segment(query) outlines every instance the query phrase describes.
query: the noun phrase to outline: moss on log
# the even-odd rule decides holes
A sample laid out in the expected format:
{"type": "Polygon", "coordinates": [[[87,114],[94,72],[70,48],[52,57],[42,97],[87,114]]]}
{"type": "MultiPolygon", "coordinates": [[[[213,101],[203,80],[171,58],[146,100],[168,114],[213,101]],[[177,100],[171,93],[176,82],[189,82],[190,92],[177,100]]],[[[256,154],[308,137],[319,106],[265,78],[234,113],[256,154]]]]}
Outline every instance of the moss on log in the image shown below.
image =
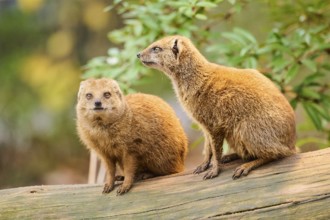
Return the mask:
{"type": "Polygon", "coordinates": [[[136,183],[130,192],[122,196],[116,196],[115,191],[105,195],[101,194],[103,185],[75,185],[35,186],[0,190],[0,219],[91,219],[95,218],[112,219],[183,219],[228,218],[232,219],[245,218],[251,219],[258,218],[287,219],[330,219],[330,148],[313,152],[299,154],[271,163],[251,172],[248,176],[233,181],[231,177],[234,169],[241,161],[236,162],[226,165],[219,177],[211,180],[202,181],[202,175],[193,175],[189,172],[147,180],[142,182],[136,183]]]}

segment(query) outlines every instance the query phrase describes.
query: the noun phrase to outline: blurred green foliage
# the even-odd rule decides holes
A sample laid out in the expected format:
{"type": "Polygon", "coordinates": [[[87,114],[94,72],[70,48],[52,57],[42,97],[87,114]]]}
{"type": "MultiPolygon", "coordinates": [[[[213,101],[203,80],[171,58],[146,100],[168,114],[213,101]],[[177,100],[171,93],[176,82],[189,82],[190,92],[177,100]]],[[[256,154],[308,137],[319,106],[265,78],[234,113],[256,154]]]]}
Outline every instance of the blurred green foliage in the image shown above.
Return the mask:
{"type": "Polygon", "coordinates": [[[329,93],[330,71],[329,55],[330,51],[330,2],[321,0],[310,1],[306,0],[293,1],[281,0],[275,1],[225,0],[195,0],[173,1],[162,0],[154,1],[131,1],[115,0],[113,4],[106,8],[105,11],[115,10],[122,16],[124,27],[120,29],[110,31],[108,36],[111,42],[115,43],[119,47],[110,48],[106,57],[97,57],[89,61],[85,68],[84,77],[98,77],[102,76],[116,78],[127,92],[132,92],[137,84],[148,83],[152,70],[141,65],[136,58],[136,54],[154,41],[164,36],[178,34],[188,36],[206,56],[210,60],[220,64],[244,68],[256,68],[269,77],[287,97],[294,108],[302,106],[307,115],[307,121],[311,121],[315,128],[327,135],[327,139],[309,138],[301,139],[299,143],[312,142],[329,146],[330,134],[330,97],[329,93]],[[263,17],[248,20],[255,10],[264,10],[263,17]],[[239,26],[244,23],[249,29],[239,26]],[[266,26],[263,20],[268,20],[266,26]]]}
{"type": "Polygon", "coordinates": [[[77,138],[75,124],[75,101],[80,79],[81,67],[86,61],[92,57],[106,52],[105,48],[111,45],[104,36],[110,28],[114,28],[118,24],[115,19],[110,23],[111,13],[103,13],[103,9],[107,6],[108,0],[91,1],[67,0],[50,1],[46,0],[0,0],[0,188],[37,184],[81,183],[87,180],[89,153],[77,138]]]}
{"type": "Polygon", "coordinates": [[[85,77],[105,76],[117,79],[125,91],[131,91],[133,85],[143,83],[151,71],[145,68],[137,62],[136,57],[137,52],[145,47],[149,43],[162,36],[174,34],[182,34],[190,37],[192,33],[198,31],[198,27],[195,23],[195,19],[206,19],[204,12],[206,8],[216,7],[218,5],[210,1],[196,2],[193,4],[189,1],[170,1],[166,0],[152,1],[144,1],[145,4],[140,5],[140,1],[117,1],[105,10],[116,9],[119,14],[122,15],[123,21],[125,25],[122,29],[111,31],[108,36],[111,41],[123,47],[121,48],[109,48],[107,57],[98,57],[91,60],[86,66],[87,70],[85,73],[85,77]]]}

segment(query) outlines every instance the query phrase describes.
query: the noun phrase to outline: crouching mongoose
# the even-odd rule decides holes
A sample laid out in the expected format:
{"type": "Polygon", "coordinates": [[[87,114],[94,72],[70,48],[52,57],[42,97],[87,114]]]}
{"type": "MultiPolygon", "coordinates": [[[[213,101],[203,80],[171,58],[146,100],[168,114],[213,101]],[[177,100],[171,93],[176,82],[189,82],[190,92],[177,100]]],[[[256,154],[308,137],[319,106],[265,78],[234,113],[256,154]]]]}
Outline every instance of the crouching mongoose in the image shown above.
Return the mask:
{"type": "Polygon", "coordinates": [[[117,194],[122,194],[127,192],[131,187],[134,181],[148,177],[171,174],[180,172],[184,170],[184,162],[187,151],[187,138],[181,125],[172,108],[160,98],[151,95],[141,94],[123,95],[116,81],[104,78],[102,79],[91,79],[81,82],[76,109],[77,117],[77,128],[80,138],[87,148],[95,150],[98,155],[106,165],[107,174],[107,178],[103,193],[108,193],[113,190],[116,178],[116,164],[118,164],[124,175],[124,180],[122,185],[117,189],[117,194]]]}
{"type": "Polygon", "coordinates": [[[205,137],[205,147],[206,155],[202,164],[195,169],[194,173],[198,174],[210,168],[203,179],[215,178],[220,172],[222,163],[240,158],[250,161],[236,168],[233,175],[233,180],[247,174],[252,170],[271,161],[291,155],[295,153],[295,142],[296,136],[294,111],[284,96],[269,79],[254,69],[239,69],[218,65],[210,62],[199,52],[188,38],[181,36],[169,36],[153,43],[137,55],[144,65],[164,72],[171,80],[178,98],[187,112],[196,120],[202,129],[205,137]],[[225,139],[236,154],[222,156],[222,146],[225,139]]]}

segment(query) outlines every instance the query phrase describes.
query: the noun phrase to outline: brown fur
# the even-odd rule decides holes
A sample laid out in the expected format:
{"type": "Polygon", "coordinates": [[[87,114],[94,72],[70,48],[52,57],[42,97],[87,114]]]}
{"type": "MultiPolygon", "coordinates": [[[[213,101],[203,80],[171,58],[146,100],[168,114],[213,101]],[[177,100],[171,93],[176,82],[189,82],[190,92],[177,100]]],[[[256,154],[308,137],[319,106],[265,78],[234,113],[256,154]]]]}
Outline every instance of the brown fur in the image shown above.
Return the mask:
{"type": "Polygon", "coordinates": [[[121,179],[115,177],[116,167],[117,163],[124,174],[124,181],[117,193],[122,194],[128,191],[135,180],[147,177],[171,174],[184,171],[184,162],[187,150],[187,139],[183,129],[179,121],[171,107],[159,98],[151,95],[141,94],[134,94],[124,97],[118,85],[114,80],[108,79],[90,79],[82,82],[78,95],[78,101],[76,109],[77,113],[77,127],[78,133],[83,143],[89,148],[95,150],[106,165],[107,169],[107,179],[103,193],[109,193],[114,187],[114,183],[116,179],[121,179]],[[100,110],[94,110],[97,106],[96,102],[101,102],[104,109],[100,110]],[[87,100],[87,94],[94,96],[87,100]]]}
{"type": "Polygon", "coordinates": [[[171,80],[178,98],[187,112],[198,122],[204,133],[206,156],[203,163],[193,173],[199,173],[205,171],[212,165],[212,167],[203,178],[208,179],[218,175],[221,169],[221,162],[228,162],[239,157],[253,161],[242,165],[235,170],[233,177],[235,179],[242,175],[247,175],[249,171],[270,161],[294,154],[295,150],[295,140],[296,136],[294,111],[286,99],[270,80],[254,69],[240,69],[222,66],[207,61],[187,38],[180,36],[169,36],[153,43],[137,55],[144,65],[157,69],[167,74],[171,80]],[[222,156],[222,146],[225,138],[237,155],[222,156]]]}

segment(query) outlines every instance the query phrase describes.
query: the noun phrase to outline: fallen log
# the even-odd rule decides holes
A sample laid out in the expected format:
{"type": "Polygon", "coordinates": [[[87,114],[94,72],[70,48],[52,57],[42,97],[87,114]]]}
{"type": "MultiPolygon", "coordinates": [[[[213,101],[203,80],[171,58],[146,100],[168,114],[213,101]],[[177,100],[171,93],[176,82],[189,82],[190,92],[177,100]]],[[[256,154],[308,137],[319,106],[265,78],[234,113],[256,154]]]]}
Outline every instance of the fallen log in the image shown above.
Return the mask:
{"type": "Polygon", "coordinates": [[[251,172],[248,176],[233,181],[231,177],[235,167],[243,161],[237,161],[226,165],[219,177],[209,180],[202,180],[202,175],[194,175],[189,172],[168,176],[155,178],[136,183],[129,193],[122,196],[116,196],[115,190],[109,194],[105,195],[101,194],[103,185],[67,185],[45,186],[33,186],[0,190],[0,219],[90,219],[94,218],[115,219],[172,219],[239,218],[308,219],[330,219],[330,148],[317,151],[299,154],[271,163],[251,172]]]}

